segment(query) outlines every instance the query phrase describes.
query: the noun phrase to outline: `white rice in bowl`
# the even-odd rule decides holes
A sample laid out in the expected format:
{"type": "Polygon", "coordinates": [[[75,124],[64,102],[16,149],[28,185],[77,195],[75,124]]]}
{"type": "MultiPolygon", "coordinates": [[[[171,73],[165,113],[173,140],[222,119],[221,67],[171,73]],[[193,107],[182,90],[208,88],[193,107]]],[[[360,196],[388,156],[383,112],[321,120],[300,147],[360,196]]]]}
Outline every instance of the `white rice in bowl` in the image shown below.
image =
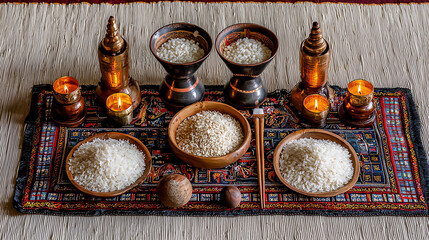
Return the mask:
{"type": "Polygon", "coordinates": [[[90,142],[87,142],[79,146],[75,151],[69,161],[68,165],[69,169],[72,174],[75,181],[85,189],[96,192],[110,192],[120,190],[133,184],[138,178],[142,176],[145,170],[145,155],[134,145],[125,140],[109,139],[99,139],[97,138],[90,142]]]}
{"type": "Polygon", "coordinates": [[[204,56],[204,50],[200,47],[198,42],[191,40],[183,38],[174,38],[170,39],[159,47],[156,52],[159,57],[164,60],[169,62],[176,63],[183,63],[192,62],[196,61],[204,56]]]}
{"type": "Polygon", "coordinates": [[[249,38],[245,37],[247,38],[242,38],[232,43],[224,48],[223,54],[225,58],[233,62],[241,64],[255,64],[266,60],[271,57],[272,52],[269,48],[259,41],[254,39],[249,38]]]}
{"type": "Polygon", "coordinates": [[[218,157],[223,156],[232,152],[239,148],[244,139],[243,131],[239,122],[235,118],[228,114],[224,114],[217,111],[203,111],[189,117],[179,124],[176,133],[176,141],[179,148],[186,152],[197,156],[208,157],[218,157]]]}
{"type": "Polygon", "coordinates": [[[348,150],[342,146],[329,140],[323,140],[308,138],[301,138],[303,139],[294,140],[285,145],[280,155],[279,164],[282,175],[287,182],[293,186],[304,191],[313,193],[322,192],[329,192],[340,188],[348,183],[352,179],[354,170],[352,161],[348,150]]]}

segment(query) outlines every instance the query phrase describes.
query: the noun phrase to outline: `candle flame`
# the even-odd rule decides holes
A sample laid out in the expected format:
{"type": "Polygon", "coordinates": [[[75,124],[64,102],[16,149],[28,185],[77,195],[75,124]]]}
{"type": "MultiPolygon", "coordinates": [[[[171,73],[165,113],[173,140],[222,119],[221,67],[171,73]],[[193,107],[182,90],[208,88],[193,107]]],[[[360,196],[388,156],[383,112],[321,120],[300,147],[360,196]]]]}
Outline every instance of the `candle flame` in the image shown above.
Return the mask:
{"type": "Polygon", "coordinates": [[[361,89],[361,85],[359,83],[358,87],[358,91],[359,95],[362,95],[361,89]]]}
{"type": "Polygon", "coordinates": [[[315,110],[318,110],[318,102],[316,98],[315,101],[315,110]]]}
{"type": "Polygon", "coordinates": [[[121,108],[122,103],[121,105],[121,99],[119,96],[118,101],[118,109],[122,109],[121,108]]]}
{"type": "Polygon", "coordinates": [[[69,91],[66,84],[65,86],[64,84],[64,90],[67,95],[69,92],[69,91]]]}

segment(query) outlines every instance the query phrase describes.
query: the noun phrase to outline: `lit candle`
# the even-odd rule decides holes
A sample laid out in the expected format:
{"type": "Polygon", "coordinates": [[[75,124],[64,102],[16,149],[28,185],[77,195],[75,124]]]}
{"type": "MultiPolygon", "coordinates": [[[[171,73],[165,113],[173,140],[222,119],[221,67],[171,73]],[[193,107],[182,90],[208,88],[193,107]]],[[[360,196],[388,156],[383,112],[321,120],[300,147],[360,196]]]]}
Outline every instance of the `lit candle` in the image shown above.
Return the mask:
{"type": "Polygon", "coordinates": [[[64,76],[56,80],[53,85],[53,89],[54,99],[52,103],[51,114],[53,121],[62,126],[75,127],[81,124],[85,120],[86,114],[85,105],[85,101],[81,94],[79,84],[77,80],[73,78],[68,76],[64,76]]]}
{"type": "Polygon", "coordinates": [[[313,94],[306,97],[303,102],[304,109],[303,114],[304,124],[308,125],[312,127],[323,127],[326,125],[326,121],[329,110],[329,102],[327,98],[321,95],[317,94],[313,94]]]}
{"type": "Polygon", "coordinates": [[[350,97],[350,101],[352,105],[357,106],[363,106],[367,105],[372,101],[373,95],[373,90],[374,90],[373,86],[370,82],[363,80],[359,79],[353,81],[348,84],[348,94],[350,97]]]}
{"type": "Polygon", "coordinates": [[[374,87],[370,82],[360,79],[352,81],[348,85],[347,94],[339,110],[339,113],[341,120],[351,125],[359,127],[367,127],[372,125],[375,119],[375,106],[373,102],[373,95],[374,87]]]}
{"type": "Polygon", "coordinates": [[[79,84],[77,80],[73,78],[68,76],[64,76],[56,80],[53,85],[54,95],[55,99],[62,104],[71,104],[76,102],[80,97],[80,95],[79,84]]]}
{"type": "Polygon", "coordinates": [[[133,116],[132,101],[131,97],[127,94],[123,93],[116,93],[109,96],[106,101],[107,114],[110,119],[112,120],[115,125],[117,125],[121,126],[130,124],[133,116]]]}

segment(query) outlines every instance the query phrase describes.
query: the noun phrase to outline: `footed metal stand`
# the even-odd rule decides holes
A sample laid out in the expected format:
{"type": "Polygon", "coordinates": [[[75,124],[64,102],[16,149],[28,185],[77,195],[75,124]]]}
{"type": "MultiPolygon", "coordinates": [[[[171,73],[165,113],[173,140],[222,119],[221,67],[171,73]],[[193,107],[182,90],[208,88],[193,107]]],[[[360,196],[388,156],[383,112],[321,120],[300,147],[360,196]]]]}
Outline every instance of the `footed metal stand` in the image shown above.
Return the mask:
{"type": "Polygon", "coordinates": [[[124,93],[128,94],[131,98],[133,103],[133,109],[134,109],[140,104],[141,100],[140,88],[137,82],[131,78],[130,77],[128,82],[127,80],[127,85],[118,89],[112,89],[104,85],[103,80],[100,81],[96,89],[96,97],[97,101],[101,106],[105,106],[107,97],[114,93],[124,93]]]}
{"type": "Polygon", "coordinates": [[[352,119],[347,112],[345,107],[342,104],[339,110],[339,111],[339,113],[340,119],[344,122],[350,125],[351,125],[362,128],[372,126],[375,120],[376,116],[376,115],[375,111],[370,114],[367,119],[352,119]]]}
{"type": "Polygon", "coordinates": [[[225,86],[224,91],[225,101],[237,108],[242,108],[246,109],[258,107],[265,99],[267,95],[267,91],[263,85],[261,77],[254,78],[250,77],[242,77],[234,76],[225,86]]]}
{"type": "Polygon", "coordinates": [[[199,78],[193,75],[187,79],[175,79],[169,75],[167,75],[164,81],[161,83],[159,93],[161,98],[168,106],[176,108],[181,108],[202,100],[204,96],[205,89],[204,85],[200,82],[199,78]]]}

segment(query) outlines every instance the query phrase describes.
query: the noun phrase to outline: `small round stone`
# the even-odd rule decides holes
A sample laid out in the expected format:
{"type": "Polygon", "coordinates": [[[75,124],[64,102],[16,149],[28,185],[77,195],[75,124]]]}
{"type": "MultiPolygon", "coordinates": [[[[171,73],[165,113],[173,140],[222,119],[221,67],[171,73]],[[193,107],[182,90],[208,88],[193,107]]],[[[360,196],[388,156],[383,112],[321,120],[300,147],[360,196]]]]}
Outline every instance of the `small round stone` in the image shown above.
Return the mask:
{"type": "Polygon", "coordinates": [[[166,207],[170,207],[174,208],[183,206],[190,200],[192,193],[192,185],[188,179],[184,176],[179,174],[171,174],[163,177],[158,184],[157,189],[157,193],[160,200],[166,207]]]}
{"type": "Polygon", "coordinates": [[[220,194],[221,202],[226,206],[229,208],[235,208],[239,206],[241,201],[241,193],[239,189],[237,187],[233,186],[226,186],[228,187],[223,188],[220,194]]]}

